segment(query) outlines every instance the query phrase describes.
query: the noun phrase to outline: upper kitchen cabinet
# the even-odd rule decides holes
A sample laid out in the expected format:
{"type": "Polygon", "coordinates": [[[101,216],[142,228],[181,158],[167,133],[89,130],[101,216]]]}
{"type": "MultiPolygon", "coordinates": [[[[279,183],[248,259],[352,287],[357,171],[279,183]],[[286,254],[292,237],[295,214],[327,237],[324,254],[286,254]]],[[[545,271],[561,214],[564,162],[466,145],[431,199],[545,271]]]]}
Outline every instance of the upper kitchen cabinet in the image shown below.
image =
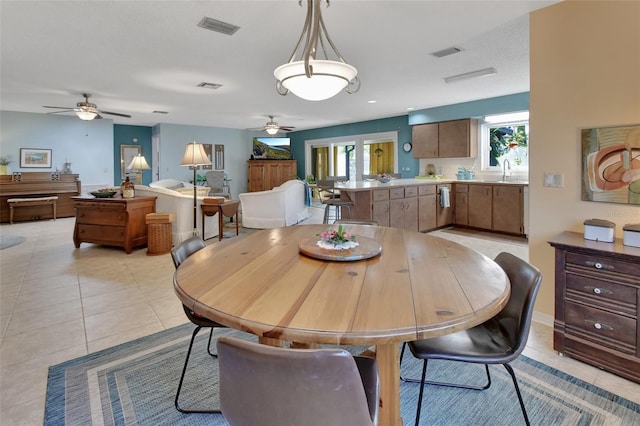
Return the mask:
{"type": "Polygon", "coordinates": [[[412,130],[413,146],[413,154],[414,158],[452,158],[477,157],[478,141],[478,121],[475,119],[462,119],[442,122],[417,125],[413,126],[412,130]]]}

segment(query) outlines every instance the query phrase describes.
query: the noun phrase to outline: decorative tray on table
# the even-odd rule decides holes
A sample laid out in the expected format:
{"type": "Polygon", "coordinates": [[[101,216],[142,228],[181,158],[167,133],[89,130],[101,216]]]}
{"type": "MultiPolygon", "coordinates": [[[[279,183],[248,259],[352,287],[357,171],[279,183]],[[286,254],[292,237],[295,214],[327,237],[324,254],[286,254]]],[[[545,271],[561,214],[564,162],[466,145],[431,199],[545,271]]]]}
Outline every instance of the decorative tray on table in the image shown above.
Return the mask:
{"type": "Polygon", "coordinates": [[[318,245],[319,241],[317,237],[311,237],[302,239],[299,243],[299,249],[302,254],[317,259],[335,261],[354,261],[372,258],[378,255],[382,252],[382,248],[379,242],[367,237],[357,236],[357,245],[350,244],[348,248],[341,248],[340,245],[330,249],[327,245],[318,245]]]}

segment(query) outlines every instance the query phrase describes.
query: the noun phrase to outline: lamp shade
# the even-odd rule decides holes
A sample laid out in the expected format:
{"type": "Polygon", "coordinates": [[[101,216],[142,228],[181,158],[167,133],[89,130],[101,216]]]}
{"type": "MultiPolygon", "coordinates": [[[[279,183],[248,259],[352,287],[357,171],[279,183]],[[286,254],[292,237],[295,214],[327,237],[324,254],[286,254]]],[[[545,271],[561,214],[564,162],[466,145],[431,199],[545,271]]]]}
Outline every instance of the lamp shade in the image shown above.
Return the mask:
{"type": "Polygon", "coordinates": [[[127,168],[127,169],[136,170],[146,170],[150,169],[150,167],[146,161],[146,160],[141,154],[137,154],[127,168]]]}
{"type": "Polygon", "coordinates": [[[97,113],[92,111],[82,109],[75,112],[78,117],[82,120],[89,121],[89,120],[93,120],[97,115],[97,113]]]}
{"type": "Polygon", "coordinates": [[[212,164],[207,155],[203,145],[195,142],[187,144],[183,159],[180,165],[183,166],[193,166],[208,165],[212,164]]]}
{"type": "Polygon", "coordinates": [[[309,63],[313,70],[311,77],[307,77],[305,70],[305,63],[301,60],[282,65],[275,69],[274,76],[280,81],[283,86],[297,96],[303,99],[313,101],[319,101],[328,99],[336,95],[342,90],[357,76],[357,72],[356,68],[344,62],[325,60],[310,60],[309,63]]]}

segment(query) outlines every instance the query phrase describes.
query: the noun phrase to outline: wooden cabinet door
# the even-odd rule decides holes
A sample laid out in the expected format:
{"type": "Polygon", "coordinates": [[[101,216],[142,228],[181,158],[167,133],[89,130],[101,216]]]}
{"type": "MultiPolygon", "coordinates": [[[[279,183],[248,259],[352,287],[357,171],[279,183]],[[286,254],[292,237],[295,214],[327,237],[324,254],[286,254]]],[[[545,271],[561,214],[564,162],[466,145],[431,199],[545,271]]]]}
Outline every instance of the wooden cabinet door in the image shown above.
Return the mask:
{"type": "Polygon", "coordinates": [[[418,208],[418,231],[423,232],[432,230],[437,227],[436,214],[437,209],[436,204],[436,185],[424,185],[419,187],[418,208]]]}
{"type": "Polygon", "coordinates": [[[492,230],[492,185],[469,185],[468,200],[468,225],[473,227],[492,230]]]}
{"type": "Polygon", "coordinates": [[[438,158],[438,123],[430,123],[428,124],[416,125],[412,127],[412,137],[413,145],[412,150],[414,158],[438,158]]]}
{"type": "Polygon", "coordinates": [[[464,192],[456,192],[455,197],[455,224],[460,225],[468,225],[468,193],[464,192]]]}
{"type": "Polygon", "coordinates": [[[436,217],[437,227],[452,225],[454,223],[455,205],[455,195],[451,192],[452,184],[441,184],[436,187],[437,192],[436,197],[436,217]],[[450,207],[443,207],[440,199],[440,195],[442,187],[448,187],[450,194],[450,207]]]}
{"type": "Polygon", "coordinates": [[[379,201],[373,202],[372,209],[372,220],[376,221],[379,226],[383,226],[390,227],[390,204],[388,200],[386,201],[379,201]]]}
{"type": "Polygon", "coordinates": [[[477,120],[469,119],[439,122],[439,136],[438,157],[443,158],[473,157],[477,156],[477,120]]]}
{"type": "Polygon", "coordinates": [[[416,197],[404,198],[403,221],[403,228],[407,230],[414,231],[418,231],[418,198],[416,197]]]}
{"type": "Polygon", "coordinates": [[[523,192],[522,187],[518,186],[496,185],[493,187],[492,228],[494,231],[498,231],[517,234],[524,234],[523,223],[523,192]]]}
{"type": "Polygon", "coordinates": [[[261,191],[265,190],[266,182],[267,168],[265,163],[256,163],[252,164],[249,164],[248,171],[248,191],[250,192],[261,191]]]}

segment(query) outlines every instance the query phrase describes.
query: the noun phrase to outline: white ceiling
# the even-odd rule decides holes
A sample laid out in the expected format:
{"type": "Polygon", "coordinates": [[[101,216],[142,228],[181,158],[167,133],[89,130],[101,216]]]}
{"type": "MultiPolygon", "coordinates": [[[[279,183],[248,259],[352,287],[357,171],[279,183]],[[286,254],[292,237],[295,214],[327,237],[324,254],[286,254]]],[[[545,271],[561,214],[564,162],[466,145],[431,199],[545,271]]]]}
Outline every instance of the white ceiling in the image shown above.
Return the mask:
{"type": "Polygon", "coordinates": [[[161,122],[244,129],[263,126],[273,114],[277,122],[300,130],[406,114],[409,107],[420,109],[529,91],[528,13],[558,1],[399,1],[332,0],[329,8],[321,7],[329,34],[346,61],[358,69],[362,87],[354,96],[343,93],[322,102],[303,101],[291,94],[285,97],[276,94],[273,69],[287,61],[299,37],[307,7],[294,0],[230,1],[105,1],[101,0],[61,1],[0,1],[1,71],[1,110],[41,113],[51,112],[42,105],[71,106],[82,100],[81,93],[90,92],[99,109],[129,114],[131,118],[104,116],[119,124],[151,126],[161,122]],[[241,26],[233,36],[207,31],[196,25],[205,16],[241,26]],[[498,75],[446,85],[444,77],[489,67],[496,67],[498,75]],[[463,49],[461,53],[438,59],[429,54],[453,46],[463,49]],[[223,84],[217,91],[196,87],[202,82],[223,84]],[[154,110],[167,111],[167,115],[153,114],[154,110]]]}

